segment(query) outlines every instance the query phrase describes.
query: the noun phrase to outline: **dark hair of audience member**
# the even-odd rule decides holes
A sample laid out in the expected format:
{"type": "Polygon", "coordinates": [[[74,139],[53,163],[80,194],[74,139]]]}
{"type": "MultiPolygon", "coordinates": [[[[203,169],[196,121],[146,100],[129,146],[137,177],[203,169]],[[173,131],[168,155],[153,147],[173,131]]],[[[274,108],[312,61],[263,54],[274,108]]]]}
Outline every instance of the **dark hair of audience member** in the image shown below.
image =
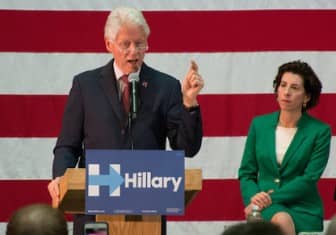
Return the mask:
{"type": "Polygon", "coordinates": [[[284,234],[280,227],[277,225],[268,221],[259,221],[261,222],[241,223],[235,224],[230,226],[224,230],[224,232],[220,235],[284,235],[284,234]]]}

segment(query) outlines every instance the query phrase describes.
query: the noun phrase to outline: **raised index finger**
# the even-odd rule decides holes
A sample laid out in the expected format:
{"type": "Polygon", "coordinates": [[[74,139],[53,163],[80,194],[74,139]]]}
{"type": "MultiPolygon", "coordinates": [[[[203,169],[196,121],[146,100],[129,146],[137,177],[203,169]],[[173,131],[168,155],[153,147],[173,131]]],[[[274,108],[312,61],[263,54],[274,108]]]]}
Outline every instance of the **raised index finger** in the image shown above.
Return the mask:
{"type": "Polygon", "coordinates": [[[198,66],[194,60],[191,60],[190,70],[192,70],[196,72],[198,72],[198,66]]]}

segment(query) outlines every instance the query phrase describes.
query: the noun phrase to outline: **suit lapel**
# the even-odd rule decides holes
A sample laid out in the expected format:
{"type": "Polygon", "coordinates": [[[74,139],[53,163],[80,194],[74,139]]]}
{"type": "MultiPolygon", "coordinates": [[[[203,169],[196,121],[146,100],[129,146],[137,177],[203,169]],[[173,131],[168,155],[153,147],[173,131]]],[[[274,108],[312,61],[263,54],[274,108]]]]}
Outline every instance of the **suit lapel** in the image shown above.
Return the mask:
{"type": "Polygon", "coordinates": [[[277,172],[278,170],[278,166],[276,154],[275,133],[276,128],[278,121],[279,116],[279,112],[275,112],[271,117],[269,125],[265,130],[266,140],[269,140],[269,142],[267,142],[267,147],[269,151],[269,156],[271,156],[271,159],[272,165],[277,172]]]}
{"type": "Polygon", "coordinates": [[[139,95],[139,99],[141,99],[139,103],[139,109],[141,112],[141,107],[144,102],[149,99],[152,102],[154,102],[151,97],[147,96],[150,94],[153,94],[149,91],[151,91],[153,87],[151,86],[154,84],[151,84],[151,73],[149,67],[144,63],[143,62],[139,76],[140,77],[139,86],[139,90],[140,94],[139,95]]]}
{"type": "Polygon", "coordinates": [[[288,165],[289,161],[294,157],[295,153],[297,150],[303,143],[306,137],[305,125],[305,121],[307,118],[306,114],[304,113],[299,121],[298,126],[297,132],[296,133],[285,154],[283,161],[281,165],[281,168],[286,168],[286,165],[288,165]]]}
{"type": "Polygon", "coordinates": [[[110,102],[112,107],[113,112],[115,113],[119,120],[120,120],[122,124],[124,119],[125,121],[125,114],[123,110],[123,108],[120,101],[119,100],[116,79],[113,68],[113,60],[111,60],[107,65],[102,68],[102,75],[100,80],[99,81],[105,94],[110,102]]]}

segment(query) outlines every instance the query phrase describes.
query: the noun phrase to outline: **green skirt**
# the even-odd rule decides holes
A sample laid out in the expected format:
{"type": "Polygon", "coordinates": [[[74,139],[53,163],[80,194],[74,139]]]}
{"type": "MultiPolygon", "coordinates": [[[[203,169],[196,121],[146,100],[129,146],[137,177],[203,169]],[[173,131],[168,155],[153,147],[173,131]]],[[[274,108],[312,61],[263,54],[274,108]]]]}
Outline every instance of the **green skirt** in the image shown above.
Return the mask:
{"type": "Polygon", "coordinates": [[[297,211],[290,209],[280,204],[272,204],[272,205],[264,209],[261,214],[264,219],[270,221],[271,219],[274,215],[275,214],[279,212],[287,212],[292,218],[294,222],[296,233],[303,232],[318,232],[323,231],[323,218],[318,216],[297,211]]]}

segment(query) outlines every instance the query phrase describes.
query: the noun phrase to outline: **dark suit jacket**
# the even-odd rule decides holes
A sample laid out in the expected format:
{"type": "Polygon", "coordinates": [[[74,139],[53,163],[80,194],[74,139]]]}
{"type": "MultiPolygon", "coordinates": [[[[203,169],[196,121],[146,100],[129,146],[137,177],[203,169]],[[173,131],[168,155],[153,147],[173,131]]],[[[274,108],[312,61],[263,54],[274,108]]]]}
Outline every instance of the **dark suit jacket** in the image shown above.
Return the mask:
{"type": "Polygon", "coordinates": [[[317,183],[326,166],[329,155],[331,135],[331,131],[329,126],[304,112],[297,125],[298,129],[284,157],[282,164],[279,166],[276,161],[275,130],[278,122],[279,112],[269,114],[257,117],[252,122],[247,139],[245,148],[239,172],[239,176],[242,194],[245,205],[248,205],[252,196],[261,191],[275,190],[271,194],[272,204],[281,204],[294,211],[301,212],[323,217],[323,208],[317,187],[317,183]]]}
{"type": "MultiPolygon", "coordinates": [[[[84,149],[130,149],[131,145],[127,121],[118,97],[117,84],[113,68],[113,60],[104,66],[75,76],[65,109],[61,131],[54,149],[53,177],[64,175],[66,168],[73,167],[79,162],[79,167],[84,167],[84,149]]],[[[193,157],[200,149],[202,137],[202,123],[199,109],[189,112],[183,108],[180,83],[177,79],[153,69],[143,64],[140,73],[139,91],[140,95],[140,106],[137,117],[132,127],[134,149],[165,149],[168,137],[171,148],[184,150],[187,157],[193,157]]]]}

